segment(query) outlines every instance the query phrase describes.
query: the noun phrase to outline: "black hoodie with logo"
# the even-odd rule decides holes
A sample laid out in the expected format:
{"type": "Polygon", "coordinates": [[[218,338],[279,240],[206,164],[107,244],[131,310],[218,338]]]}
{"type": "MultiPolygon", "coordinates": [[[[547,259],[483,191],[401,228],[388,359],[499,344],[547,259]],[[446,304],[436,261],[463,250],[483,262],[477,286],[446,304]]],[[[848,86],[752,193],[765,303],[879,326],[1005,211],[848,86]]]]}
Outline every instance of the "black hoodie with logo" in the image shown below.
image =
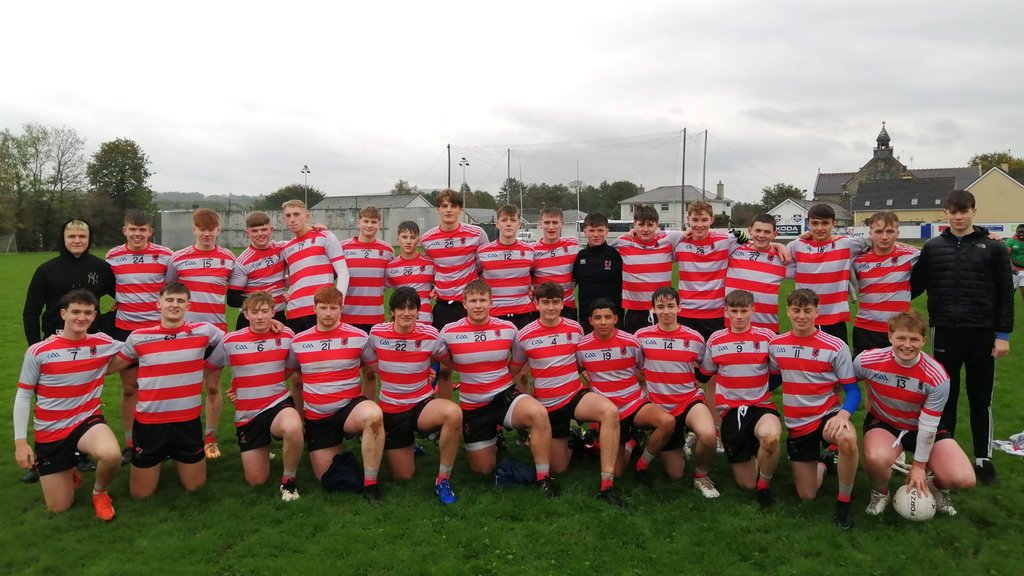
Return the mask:
{"type": "MultiPolygon", "coordinates": [[[[29,345],[34,344],[63,328],[63,320],[59,317],[60,299],[71,290],[82,288],[88,289],[99,299],[104,295],[114,295],[114,277],[110,267],[105,260],[89,253],[88,248],[80,257],[75,257],[67,250],[64,240],[64,230],[70,219],[59,228],[59,255],[39,266],[33,276],[28,289],[23,310],[23,321],[26,340],[29,345]]],[[[98,328],[98,320],[93,325],[91,332],[98,328]]],[[[89,248],[93,236],[90,225],[89,248]]]]}

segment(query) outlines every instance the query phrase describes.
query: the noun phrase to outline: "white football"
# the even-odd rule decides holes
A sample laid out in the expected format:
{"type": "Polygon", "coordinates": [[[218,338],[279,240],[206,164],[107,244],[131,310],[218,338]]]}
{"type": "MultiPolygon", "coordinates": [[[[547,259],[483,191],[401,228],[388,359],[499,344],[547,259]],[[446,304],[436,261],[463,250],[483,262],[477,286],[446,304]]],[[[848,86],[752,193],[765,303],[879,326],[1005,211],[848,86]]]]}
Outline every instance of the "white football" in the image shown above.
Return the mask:
{"type": "Polygon", "coordinates": [[[936,511],[936,501],[934,495],[920,493],[915,489],[909,489],[908,485],[903,485],[896,492],[893,498],[893,506],[899,515],[911,521],[924,521],[932,519],[935,515],[936,511]]]}

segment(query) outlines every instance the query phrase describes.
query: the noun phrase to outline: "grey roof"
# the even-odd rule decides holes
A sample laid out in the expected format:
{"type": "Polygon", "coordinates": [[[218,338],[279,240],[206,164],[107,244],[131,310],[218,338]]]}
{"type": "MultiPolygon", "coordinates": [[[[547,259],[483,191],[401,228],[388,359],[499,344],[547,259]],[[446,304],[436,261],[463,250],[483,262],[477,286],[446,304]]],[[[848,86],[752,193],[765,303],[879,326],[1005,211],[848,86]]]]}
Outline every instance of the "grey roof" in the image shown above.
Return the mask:
{"type": "Polygon", "coordinates": [[[948,193],[955,189],[956,178],[950,177],[906,179],[866,182],[861,185],[853,202],[853,208],[857,211],[890,210],[932,210],[942,207],[942,203],[948,193]]]}
{"type": "Polygon", "coordinates": [[[339,196],[329,196],[309,208],[314,209],[351,209],[360,208],[371,205],[381,209],[388,208],[402,208],[407,206],[422,195],[418,194],[400,195],[383,194],[379,195],[339,196]]]}
{"type": "MultiPolygon", "coordinates": [[[[676,185],[674,186],[662,186],[623,200],[618,204],[646,204],[680,202],[680,192],[681,186],[676,185]]],[[[706,194],[700,189],[690,185],[686,185],[685,196],[684,201],[688,203],[702,198],[710,201],[715,200],[716,196],[715,192],[707,191],[706,194]]],[[[733,202],[730,198],[726,198],[722,201],[733,202]]]]}
{"type": "Polygon", "coordinates": [[[829,173],[822,173],[818,172],[812,196],[816,197],[820,195],[839,194],[843,192],[843,185],[856,175],[856,172],[829,173]]]}
{"type": "Polygon", "coordinates": [[[851,221],[853,216],[851,212],[845,208],[837,204],[829,202],[821,202],[812,200],[794,199],[790,199],[792,200],[806,209],[818,204],[825,204],[833,208],[836,215],[836,221],[851,221]]]}
{"type": "MultiPolygon", "coordinates": [[[[943,168],[911,169],[910,173],[916,178],[934,178],[951,177],[955,178],[954,189],[965,189],[980,177],[979,168],[969,166],[967,167],[943,168]]],[[[843,190],[843,185],[856,175],[856,172],[843,172],[839,173],[818,173],[812,196],[841,194],[843,190]]],[[[864,186],[869,182],[864,182],[858,188],[858,195],[864,186]]]]}
{"type": "Polygon", "coordinates": [[[496,219],[496,212],[494,209],[486,208],[465,208],[463,211],[477,224],[484,224],[495,223],[496,219]]]}

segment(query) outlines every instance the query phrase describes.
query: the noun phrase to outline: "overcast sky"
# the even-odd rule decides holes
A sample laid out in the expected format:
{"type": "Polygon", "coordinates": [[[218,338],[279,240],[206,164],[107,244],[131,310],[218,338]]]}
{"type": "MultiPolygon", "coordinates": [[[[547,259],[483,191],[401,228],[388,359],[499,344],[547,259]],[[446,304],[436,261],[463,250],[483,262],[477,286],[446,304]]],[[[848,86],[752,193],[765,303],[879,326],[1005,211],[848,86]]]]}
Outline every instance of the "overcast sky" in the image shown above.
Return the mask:
{"type": "MultiPolygon", "coordinates": [[[[21,2],[5,5],[0,44],[5,55],[0,111],[3,126],[17,133],[26,122],[70,126],[87,139],[88,155],[105,141],[120,137],[136,140],[152,160],[154,190],[260,195],[302,180],[301,166],[310,165],[309,183],[331,195],[384,193],[400,178],[426,189],[447,185],[447,144],[453,144],[453,164],[467,157],[466,178],[471,186],[496,192],[506,174],[505,148],[512,148],[512,172],[527,181],[570,182],[578,175],[587,184],[626,178],[649,188],[680,182],[680,130],[688,128],[686,181],[700,185],[704,130],[708,132],[706,183],[724,182],[728,197],[756,201],[763,186],[782,181],[812,190],[816,172],[855,171],[868,160],[883,120],[897,154],[917,168],[963,166],[974,153],[1008,149],[1024,155],[1024,44],[1020,31],[1024,2],[724,2],[381,2],[335,3],[329,9],[316,2],[21,2]]],[[[462,182],[462,169],[453,166],[452,185],[462,182]]]]}

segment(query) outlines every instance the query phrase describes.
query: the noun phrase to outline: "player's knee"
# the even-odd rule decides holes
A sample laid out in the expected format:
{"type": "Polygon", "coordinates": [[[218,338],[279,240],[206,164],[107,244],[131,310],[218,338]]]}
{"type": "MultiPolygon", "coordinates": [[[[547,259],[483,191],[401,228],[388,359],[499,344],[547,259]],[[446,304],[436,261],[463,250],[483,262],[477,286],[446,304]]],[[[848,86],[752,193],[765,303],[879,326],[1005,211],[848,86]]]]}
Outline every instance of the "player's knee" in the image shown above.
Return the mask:
{"type": "Polygon", "coordinates": [[[856,458],[858,454],[858,449],[856,437],[854,434],[846,434],[838,439],[837,443],[841,456],[849,458],[856,458]]]}
{"type": "Polygon", "coordinates": [[[450,404],[445,410],[443,414],[443,422],[448,425],[456,427],[457,429],[461,429],[463,421],[463,414],[460,408],[454,404],[450,404]]]}
{"type": "Polygon", "coordinates": [[[265,484],[269,478],[269,471],[254,471],[246,470],[244,474],[245,480],[248,485],[253,487],[265,484]]]}
{"type": "Polygon", "coordinates": [[[976,483],[976,477],[972,468],[967,468],[956,471],[951,475],[947,474],[942,477],[936,477],[936,481],[944,488],[955,490],[968,490],[974,488],[976,483]]]}
{"type": "Polygon", "coordinates": [[[206,483],[206,479],[204,475],[204,477],[187,481],[183,481],[182,485],[185,490],[186,491],[191,493],[196,491],[206,483]]]}
{"type": "Polygon", "coordinates": [[[754,478],[746,476],[736,476],[735,479],[737,484],[741,489],[746,490],[754,490],[756,487],[756,482],[754,478]]]}
{"type": "Polygon", "coordinates": [[[414,475],[414,470],[393,469],[391,472],[391,476],[393,480],[398,481],[408,481],[413,479],[414,475]]]}
{"type": "Polygon", "coordinates": [[[809,501],[814,500],[817,494],[817,489],[807,488],[799,488],[798,486],[797,491],[798,497],[805,502],[809,501]]]}
{"type": "Polygon", "coordinates": [[[473,473],[480,475],[491,475],[494,471],[496,464],[492,462],[474,462],[470,461],[470,468],[473,473]]]}
{"type": "Polygon", "coordinates": [[[767,434],[758,437],[760,448],[769,453],[774,453],[779,450],[780,438],[779,434],[767,434]]]}
{"type": "Polygon", "coordinates": [[[120,466],[121,454],[118,444],[112,444],[96,450],[91,455],[97,460],[100,465],[111,466],[120,466]]]}

